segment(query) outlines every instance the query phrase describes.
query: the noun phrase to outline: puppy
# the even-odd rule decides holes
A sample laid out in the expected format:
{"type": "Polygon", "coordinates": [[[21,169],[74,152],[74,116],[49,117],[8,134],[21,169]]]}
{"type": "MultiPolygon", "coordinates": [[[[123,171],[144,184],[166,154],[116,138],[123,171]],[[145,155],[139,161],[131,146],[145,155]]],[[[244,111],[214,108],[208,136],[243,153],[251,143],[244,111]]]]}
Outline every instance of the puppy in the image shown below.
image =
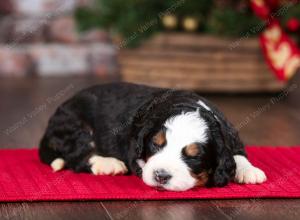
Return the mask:
{"type": "Polygon", "coordinates": [[[64,168],[80,172],[90,172],[96,175],[109,175],[132,174],[140,176],[147,185],[167,190],[180,191],[187,190],[196,186],[221,187],[226,185],[232,180],[241,183],[257,184],[266,181],[266,177],[263,171],[255,167],[248,161],[243,144],[239,137],[238,133],[217,108],[206,100],[193,92],[156,88],[126,83],[116,83],[96,86],[83,90],[61,105],[50,119],[45,133],[40,143],[39,154],[41,161],[51,166],[55,172],[64,168]]]}

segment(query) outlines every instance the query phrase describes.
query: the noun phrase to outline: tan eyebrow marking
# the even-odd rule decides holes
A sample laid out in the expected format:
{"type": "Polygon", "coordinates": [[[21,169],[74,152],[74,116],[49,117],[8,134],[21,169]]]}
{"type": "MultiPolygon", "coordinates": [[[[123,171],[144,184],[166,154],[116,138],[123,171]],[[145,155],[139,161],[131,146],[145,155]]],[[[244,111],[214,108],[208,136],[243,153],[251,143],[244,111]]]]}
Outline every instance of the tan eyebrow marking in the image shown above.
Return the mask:
{"type": "Polygon", "coordinates": [[[185,151],[186,155],[191,156],[195,156],[199,153],[199,149],[197,145],[198,144],[193,143],[193,144],[188,145],[185,147],[185,151]]]}
{"type": "Polygon", "coordinates": [[[165,132],[163,131],[159,131],[153,138],[153,142],[158,145],[161,146],[165,144],[166,143],[166,139],[165,132]]]}

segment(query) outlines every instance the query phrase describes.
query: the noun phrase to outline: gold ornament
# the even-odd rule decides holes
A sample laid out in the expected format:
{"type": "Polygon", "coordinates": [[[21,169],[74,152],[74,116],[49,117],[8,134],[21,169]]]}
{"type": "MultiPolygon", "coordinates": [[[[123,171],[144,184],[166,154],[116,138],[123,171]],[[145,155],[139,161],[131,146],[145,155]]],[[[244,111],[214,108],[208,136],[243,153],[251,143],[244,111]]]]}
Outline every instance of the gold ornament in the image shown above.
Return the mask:
{"type": "Polygon", "coordinates": [[[198,19],[197,19],[193,17],[185,17],[183,21],[183,26],[186,31],[188,31],[193,32],[197,30],[199,26],[199,22],[198,19]]]}
{"type": "Polygon", "coordinates": [[[178,20],[176,16],[174,15],[164,15],[162,19],[162,22],[165,28],[168,29],[174,29],[176,28],[178,24],[178,20]]]}
{"type": "Polygon", "coordinates": [[[261,7],[265,5],[265,1],[263,0],[252,0],[250,1],[257,5],[261,7]]]}

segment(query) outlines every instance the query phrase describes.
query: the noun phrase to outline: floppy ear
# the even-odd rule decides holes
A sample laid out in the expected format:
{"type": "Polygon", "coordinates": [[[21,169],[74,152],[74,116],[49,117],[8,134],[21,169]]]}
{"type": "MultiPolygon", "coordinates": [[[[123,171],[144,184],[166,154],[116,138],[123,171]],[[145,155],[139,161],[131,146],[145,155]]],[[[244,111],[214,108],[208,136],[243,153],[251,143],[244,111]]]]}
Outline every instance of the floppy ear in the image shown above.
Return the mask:
{"type": "Polygon", "coordinates": [[[214,138],[213,145],[215,157],[215,161],[213,170],[211,178],[212,182],[211,182],[213,186],[216,186],[221,187],[227,185],[233,178],[235,174],[236,165],[232,154],[226,145],[223,140],[217,140],[218,136],[215,140],[215,137],[211,137],[214,138]]]}
{"type": "Polygon", "coordinates": [[[142,174],[142,170],[140,166],[136,160],[145,159],[146,154],[145,143],[145,139],[149,134],[154,126],[154,122],[157,117],[153,112],[155,108],[155,105],[159,104],[156,99],[150,98],[144,102],[142,106],[138,107],[135,113],[135,115],[132,119],[131,124],[132,122],[131,132],[129,136],[133,138],[129,141],[128,159],[129,157],[129,167],[131,172],[139,176],[143,175],[142,174]]]}
{"type": "Polygon", "coordinates": [[[142,176],[142,170],[140,166],[137,162],[138,160],[143,159],[144,159],[145,155],[145,144],[144,142],[146,137],[152,129],[153,125],[150,121],[149,123],[145,122],[144,124],[139,124],[134,126],[134,128],[132,132],[132,137],[134,137],[130,140],[128,154],[129,162],[129,166],[132,173],[138,176],[142,176]]]}
{"type": "Polygon", "coordinates": [[[135,139],[131,139],[133,140],[130,140],[128,154],[128,163],[130,172],[138,176],[141,176],[142,174],[142,170],[138,163],[137,162],[141,157],[142,151],[143,151],[142,147],[144,146],[140,146],[136,140],[135,139]]]}
{"type": "Polygon", "coordinates": [[[227,185],[233,178],[235,174],[236,164],[235,164],[230,144],[228,140],[231,136],[227,134],[222,121],[221,121],[215,116],[210,112],[205,112],[206,117],[209,121],[210,137],[210,144],[212,148],[213,162],[211,171],[209,173],[209,177],[208,186],[216,186],[221,187],[227,185]]]}

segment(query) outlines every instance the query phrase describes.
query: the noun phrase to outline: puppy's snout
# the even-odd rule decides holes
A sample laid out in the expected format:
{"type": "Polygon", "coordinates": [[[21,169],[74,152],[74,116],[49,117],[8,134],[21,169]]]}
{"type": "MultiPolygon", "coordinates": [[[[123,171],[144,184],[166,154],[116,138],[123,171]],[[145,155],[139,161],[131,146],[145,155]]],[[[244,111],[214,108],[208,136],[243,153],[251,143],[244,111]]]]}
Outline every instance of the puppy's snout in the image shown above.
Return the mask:
{"type": "Polygon", "coordinates": [[[160,170],[155,170],[153,174],[154,176],[155,181],[160,184],[163,185],[167,183],[172,177],[172,175],[171,175],[166,171],[163,169],[158,169],[160,170]]]}

